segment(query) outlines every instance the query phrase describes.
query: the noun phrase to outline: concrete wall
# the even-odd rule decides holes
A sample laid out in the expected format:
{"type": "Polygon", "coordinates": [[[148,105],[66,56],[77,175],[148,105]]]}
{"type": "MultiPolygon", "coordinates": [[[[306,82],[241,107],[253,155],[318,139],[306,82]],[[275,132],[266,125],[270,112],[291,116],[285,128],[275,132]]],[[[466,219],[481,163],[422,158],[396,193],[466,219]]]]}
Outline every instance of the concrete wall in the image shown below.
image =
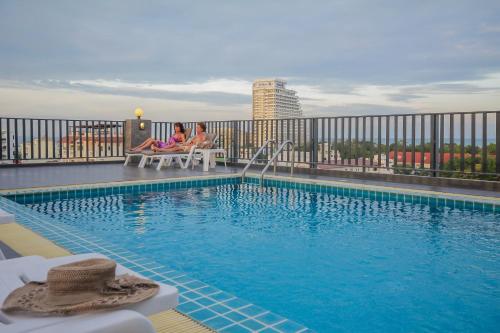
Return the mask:
{"type": "Polygon", "coordinates": [[[129,150],[129,149],[138,145],[142,143],[147,139],[151,137],[151,120],[145,120],[131,119],[127,119],[125,123],[125,150],[129,150]],[[144,130],[139,130],[139,123],[144,121],[145,126],[144,130]]]}

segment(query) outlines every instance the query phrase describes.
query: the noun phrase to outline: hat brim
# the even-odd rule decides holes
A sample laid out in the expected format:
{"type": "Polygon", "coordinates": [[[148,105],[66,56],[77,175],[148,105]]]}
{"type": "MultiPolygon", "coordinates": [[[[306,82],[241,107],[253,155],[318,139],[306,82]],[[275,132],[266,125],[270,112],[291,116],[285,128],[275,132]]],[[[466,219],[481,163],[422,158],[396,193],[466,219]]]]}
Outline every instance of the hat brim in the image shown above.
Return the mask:
{"type": "Polygon", "coordinates": [[[157,294],[159,290],[159,286],[155,283],[151,281],[128,275],[124,275],[111,282],[112,288],[101,293],[93,292],[82,293],[78,291],[63,296],[69,299],[71,304],[62,304],[54,301],[54,297],[49,297],[48,283],[42,282],[31,282],[11,292],[5,300],[3,305],[2,310],[6,312],[18,312],[51,315],[70,315],[97,311],[129,305],[140,302],[152,297],[157,294]],[[121,283],[125,277],[126,283],[121,283]]]}

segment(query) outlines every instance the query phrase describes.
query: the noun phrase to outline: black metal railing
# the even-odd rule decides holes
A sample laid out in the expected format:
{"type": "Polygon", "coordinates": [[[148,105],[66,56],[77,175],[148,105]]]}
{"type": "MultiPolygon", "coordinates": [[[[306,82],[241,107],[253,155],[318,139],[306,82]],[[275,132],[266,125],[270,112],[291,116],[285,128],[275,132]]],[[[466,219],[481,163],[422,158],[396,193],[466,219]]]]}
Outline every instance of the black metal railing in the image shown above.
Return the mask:
{"type": "MultiPolygon", "coordinates": [[[[245,162],[251,159],[260,146],[270,138],[280,142],[291,139],[296,145],[295,160],[299,167],[326,169],[341,169],[364,172],[376,172],[436,176],[499,179],[500,173],[500,111],[480,111],[460,113],[435,113],[397,114],[308,118],[220,121],[206,121],[207,131],[219,134],[219,145],[226,150],[232,162],[245,162]]],[[[152,126],[153,134],[159,138],[166,139],[173,134],[173,122],[154,122],[152,126]]],[[[291,149],[287,148],[280,155],[278,161],[285,164],[291,160],[291,149]]],[[[185,127],[195,128],[196,122],[183,123],[185,127]]],[[[270,153],[265,151],[260,161],[266,161],[270,153]]]]}
{"type": "MultiPolygon", "coordinates": [[[[217,133],[219,138],[218,145],[227,150],[230,161],[243,163],[251,159],[260,146],[270,138],[280,142],[291,139],[295,144],[295,161],[298,167],[373,172],[496,179],[500,177],[500,110],[459,113],[426,113],[304,118],[220,121],[206,121],[207,131],[217,133]]],[[[1,163],[26,163],[51,160],[55,162],[94,161],[124,158],[124,121],[0,118],[0,131],[2,135],[2,144],[0,148],[1,163]]],[[[166,141],[173,133],[173,122],[152,122],[151,132],[153,137],[166,141]]],[[[291,149],[285,149],[280,155],[278,160],[283,166],[291,160],[291,149]]],[[[184,126],[195,130],[196,122],[184,122],[184,126]]],[[[264,151],[260,161],[266,160],[271,152],[264,151]]]]}
{"type": "Polygon", "coordinates": [[[46,162],[62,163],[73,162],[86,162],[122,158],[124,154],[124,121],[49,119],[19,118],[0,118],[0,132],[1,136],[0,153],[0,161],[9,164],[24,164],[46,162]]]}

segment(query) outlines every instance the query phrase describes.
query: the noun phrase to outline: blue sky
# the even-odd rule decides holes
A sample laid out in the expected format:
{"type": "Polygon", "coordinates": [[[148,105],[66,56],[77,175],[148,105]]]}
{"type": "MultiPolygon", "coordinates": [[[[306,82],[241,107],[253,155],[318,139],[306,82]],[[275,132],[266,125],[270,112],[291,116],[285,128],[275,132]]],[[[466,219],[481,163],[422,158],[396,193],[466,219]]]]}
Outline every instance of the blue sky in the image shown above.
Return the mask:
{"type": "Polygon", "coordinates": [[[0,8],[0,115],[20,116],[119,119],[129,117],[137,106],[144,107],[147,117],[158,120],[243,119],[251,117],[251,82],[258,78],[279,77],[287,80],[290,88],[297,90],[305,115],[333,115],[405,112],[438,112],[500,109],[500,1],[490,1],[276,1],[2,1],[0,8]]]}

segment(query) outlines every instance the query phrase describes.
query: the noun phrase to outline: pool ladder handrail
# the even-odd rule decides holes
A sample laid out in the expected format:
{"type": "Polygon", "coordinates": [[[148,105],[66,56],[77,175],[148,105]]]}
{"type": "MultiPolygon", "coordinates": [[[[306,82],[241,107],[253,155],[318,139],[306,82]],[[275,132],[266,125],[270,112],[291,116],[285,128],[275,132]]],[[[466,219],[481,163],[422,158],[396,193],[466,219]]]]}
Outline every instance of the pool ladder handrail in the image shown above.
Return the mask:
{"type": "Polygon", "coordinates": [[[262,171],[260,175],[260,186],[264,185],[263,184],[263,181],[264,175],[267,170],[273,161],[274,161],[274,174],[276,174],[277,164],[277,158],[278,156],[287,145],[291,145],[292,147],[292,151],[291,172],[291,176],[293,176],[295,157],[295,144],[290,140],[286,140],[279,146],[277,150],[262,171]]]}
{"type": "Polygon", "coordinates": [[[273,139],[269,139],[262,145],[254,155],[252,159],[249,161],[245,167],[242,172],[242,181],[244,181],[245,175],[247,171],[251,165],[257,158],[261,153],[269,144],[270,143],[272,143],[271,149],[272,148],[276,145],[276,141],[273,139]]]}

